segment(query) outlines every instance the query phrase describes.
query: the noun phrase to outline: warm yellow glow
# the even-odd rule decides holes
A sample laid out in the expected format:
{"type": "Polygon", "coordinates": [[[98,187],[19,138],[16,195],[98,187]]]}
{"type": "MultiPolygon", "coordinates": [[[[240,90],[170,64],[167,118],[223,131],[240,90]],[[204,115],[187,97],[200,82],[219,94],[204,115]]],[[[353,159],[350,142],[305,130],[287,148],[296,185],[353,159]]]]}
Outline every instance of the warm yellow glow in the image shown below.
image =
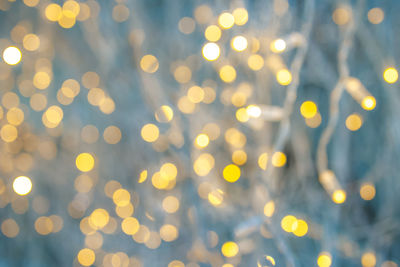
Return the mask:
{"type": "Polygon", "coordinates": [[[374,109],[376,105],[376,101],[374,97],[372,96],[366,96],[362,101],[361,105],[363,109],[368,110],[372,110],[374,109]]]}
{"type": "Polygon", "coordinates": [[[177,239],[179,234],[178,231],[177,227],[173,226],[175,225],[168,224],[166,224],[161,227],[159,232],[162,239],[167,242],[171,242],[177,239]]]}
{"type": "Polygon", "coordinates": [[[143,56],[140,62],[140,66],[142,70],[148,73],[153,73],[157,71],[159,66],[159,64],[157,59],[155,56],[148,54],[150,55],[147,55],[143,56]]]}
{"type": "Polygon", "coordinates": [[[147,170],[144,170],[140,173],[138,183],[144,183],[142,182],[146,181],[147,177],[148,177],[148,173],[147,170]]]}
{"type": "Polygon", "coordinates": [[[360,190],[360,194],[361,198],[368,201],[373,199],[375,197],[376,191],[375,186],[371,183],[365,183],[361,186],[360,190]]]}
{"type": "Polygon", "coordinates": [[[192,18],[188,17],[184,17],[179,21],[178,26],[179,29],[182,33],[187,34],[191,34],[194,30],[196,25],[194,20],[192,18]]]}
{"type": "Polygon", "coordinates": [[[147,142],[154,142],[158,139],[159,135],[159,130],[157,126],[153,124],[147,124],[142,127],[141,134],[142,138],[147,142]]]}
{"type": "Polygon", "coordinates": [[[160,122],[164,123],[168,122],[172,120],[174,115],[172,108],[166,105],[162,105],[155,113],[155,117],[158,122],[160,122]]]}
{"type": "Polygon", "coordinates": [[[174,72],[174,78],[175,78],[177,82],[182,84],[186,83],[190,81],[192,76],[192,73],[190,68],[184,65],[180,65],[182,66],[177,67],[174,72]]]}
{"type": "Polygon", "coordinates": [[[21,60],[22,56],[21,52],[17,47],[13,46],[8,46],[3,52],[3,59],[6,63],[10,65],[14,65],[18,64],[21,60]]]}
{"type": "Polygon", "coordinates": [[[214,167],[215,161],[214,157],[211,154],[205,153],[203,154],[202,154],[195,160],[193,164],[193,168],[196,174],[200,176],[206,176],[211,170],[214,167]]]}
{"type": "Polygon", "coordinates": [[[47,88],[50,85],[51,79],[50,75],[46,72],[44,71],[40,71],[36,73],[35,74],[33,78],[33,83],[35,87],[41,90],[43,90],[47,88]]]}
{"type": "Polygon", "coordinates": [[[239,167],[233,164],[230,164],[226,166],[223,171],[223,176],[225,180],[231,183],[233,183],[237,181],[240,178],[241,172],[239,167]]]}
{"type": "Polygon", "coordinates": [[[247,48],[248,44],[248,43],[247,39],[243,36],[236,36],[232,39],[231,44],[231,46],[234,50],[239,52],[243,51],[247,48]]]}
{"type": "Polygon", "coordinates": [[[319,267],[330,267],[332,263],[332,259],[330,253],[326,252],[321,252],[318,257],[317,262],[317,263],[319,267]]]}
{"type": "Polygon", "coordinates": [[[95,165],[95,161],[93,157],[90,153],[80,153],[76,158],[76,166],[79,170],[83,172],[87,172],[93,169],[94,165],[95,165]]]}
{"type": "Polygon", "coordinates": [[[256,118],[260,117],[262,112],[260,107],[256,105],[250,105],[246,107],[247,114],[251,117],[256,118]]]}
{"type": "Polygon", "coordinates": [[[34,34],[28,34],[24,36],[23,41],[23,45],[26,50],[30,51],[34,51],[38,49],[40,45],[40,40],[38,36],[34,34]]]}
{"type": "Polygon", "coordinates": [[[346,198],[346,192],[344,190],[340,189],[333,191],[332,198],[333,202],[335,202],[337,204],[341,204],[345,202],[346,198]]]}
{"type": "Polygon", "coordinates": [[[221,37],[221,31],[219,27],[215,25],[211,25],[207,27],[204,34],[206,39],[211,42],[215,42],[219,40],[221,37]]]}
{"type": "Polygon", "coordinates": [[[125,189],[121,188],[119,189],[118,189],[114,192],[112,197],[115,204],[115,205],[123,207],[124,206],[128,205],[130,202],[131,197],[129,192],[125,189]]]}
{"type": "Polygon", "coordinates": [[[306,125],[311,128],[316,128],[320,125],[322,121],[322,117],[321,117],[320,113],[316,112],[318,113],[314,116],[310,118],[306,118],[305,121],[306,125]]]}
{"type": "Polygon", "coordinates": [[[347,7],[340,7],[334,10],[332,17],[333,20],[336,24],[341,26],[347,24],[350,20],[352,16],[351,10],[347,7]]]}
{"type": "Polygon", "coordinates": [[[225,12],[221,14],[218,19],[218,22],[221,28],[226,29],[227,29],[231,28],[234,24],[234,19],[233,15],[227,12],[225,12]]]}
{"type": "Polygon", "coordinates": [[[128,235],[133,235],[137,233],[140,225],[138,220],[136,218],[132,217],[127,217],[122,221],[121,226],[123,232],[128,235]]]}
{"type": "Polygon", "coordinates": [[[15,178],[13,182],[13,189],[17,194],[22,196],[26,195],[30,193],[32,188],[32,184],[31,179],[25,176],[20,176],[16,178],[15,178]]]}
{"type": "Polygon", "coordinates": [[[275,205],[274,201],[271,201],[267,202],[264,206],[264,215],[267,217],[272,217],[273,213],[274,215],[275,209],[275,205]]]}
{"type": "Polygon", "coordinates": [[[276,152],[272,155],[272,165],[276,167],[283,167],[286,163],[286,159],[287,161],[286,155],[282,152],[278,152],[280,151],[276,152]]]}
{"type": "Polygon", "coordinates": [[[346,119],[345,123],[348,130],[349,129],[351,131],[356,131],[360,129],[362,125],[363,121],[361,116],[355,113],[350,115],[346,118],[346,119]]]}
{"type": "Polygon", "coordinates": [[[395,68],[391,67],[384,70],[383,77],[386,82],[391,84],[396,82],[397,81],[399,76],[398,77],[398,72],[395,68]]]}
{"type": "Polygon", "coordinates": [[[308,224],[303,220],[297,220],[295,224],[292,225],[293,234],[299,237],[301,237],[307,234],[308,230],[308,224]]]}
{"type": "Polygon", "coordinates": [[[239,251],[239,249],[238,245],[234,242],[233,241],[229,241],[227,242],[226,242],[222,245],[221,250],[222,254],[226,257],[233,257],[237,255],[239,251]]]}
{"type": "Polygon", "coordinates": [[[78,261],[81,265],[86,266],[91,266],[95,261],[95,255],[94,251],[88,248],[83,248],[85,249],[80,250],[77,256],[78,261]]]}
{"type": "Polygon", "coordinates": [[[208,193],[207,197],[209,202],[214,206],[218,206],[222,204],[223,200],[223,196],[224,192],[220,189],[216,189],[208,193]]]}
{"type": "Polygon", "coordinates": [[[268,155],[267,153],[263,153],[259,156],[258,160],[258,164],[261,169],[266,170],[267,166],[268,159],[268,155]]]}
{"type": "Polygon", "coordinates": [[[275,53],[279,53],[283,52],[286,48],[286,42],[282,39],[278,39],[274,41],[273,41],[270,46],[271,51],[275,53]]]}
{"type": "Polygon", "coordinates": [[[314,117],[317,113],[318,110],[316,105],[314,102],[310,101],[307,101],[303,102],[300,108],[301,115],[305,118],[310,118],[314,117]]]}
{"type": "Polygon", "coordinates": [[[168,196],[163,199],[162,204],[163,209],[168,213],[174,213],[179,209],[180,203],[177,197],[173,196],[168,196]]]}
{"type": "Polygon", "coordinates": [[[89,224],[90,224],[96,229],[101,229],[106,226],[109,221],[110,218],[108,213],[107,210],[103,209],[96,209],[90,214],[89,219],[89,224]]]}
{"type": "Polygon", "coordinates": [[[221,80],[227,83],[232,83],[236,78],[236,72],[235,68],[230,65],[226,65],[220,68],[219,73],[221,80]]]}
{"type": "Polygon", "coordinates": [[[366,252],[368,253],[364,253],[361,258],[361,262],[363,267],[374,267],[376,264],[376,256],[374,252],[366,252]]]}
{"type": "Polygon", "coordinates": [[[245,151],[241,150],[237,150],[232,153],[232,160],[235,164],[240,166],[241,165],[245,164],[247,160],[247,155],[245,151]]]}
{"type": "Polygon", "coordinates": [[[384,17],[384,11],[380,8],[372,8],[372,9],[368,11],[368,19],[370,23],[375,24],[379,24],[383,21],[384,17]]]}
{"type": "Polygon", "coordinates": [[[263,57],[257,54],[254,54],[249,57],[247,62],[250,69],[257,71],[261,69],[264,65],[264,61],[263,57]]]}
{"type": "Polygon", "coordinates": [[[195,144],[197,148],[204,148],[208,146],[209,142],[209,137],[205,134],[200,134],[196,137],[195,142],[195,144]]]}
{"type": "Polygon", "coordinates": [[[18,131],[16,127],[10,124],[6,124],[1,128],[0,133],[1,139],[5,142],[9,143],[15,141],[18,136],[18,131]]]}
{"type": "Polygon", "coordinates": [[[193,86],[189,88],[187,92],[187,96],[190,101],[194,103],[200,103],[204,98],[204,91],[201,87],[197,86],[193,86]]]}
{"type": "Polygon", "coordinates": [[[297,219],[297,218],[291,215],[288,215],[283,218],[282,218],[281,222],[281,226],[284,231],[289,232],[293,232],[293,228],[296,229],[297,219]]]}
{"type": "Polygon", "coordinates": [[[247,112],[246,108],[239,108],[236,112],[235,117],[236,115],[236,119],[240,122],[247,122],[249,120],[249,116],[247,112]]]}
{"type": "Polygon", "coordinates": [[[172,163],[168,162],[164,164],[163,164],[160,169],[160,174],[162,177],[163,178],[169,180],[169,181],[174,180],[176,179],[178,172],[177,167],[172,163]]]}
{"type": "Polygon", "coordinates": [[[276,75],[276,78],[279,84],[284,85],[288,85],[290,84],[292,80],[292,76],[289,70],[286,69],[282,69],[278,71],[276,75]]]}
{"type": "Polygon", "coordinates": [[[235,24],[240,26],[246,24],[248,20],[248,13],[246,9],[244,8],[235,8],[237,9],[233,10],[232,15],[233,15],[235,24]]]}
{"type": "Polygon", "coordinates": [[[53,3],[47,6],[45,10],[45,15],[47,19],[54,22],[59,20],[61,18],[62,14],[62,9],[60,5],[53,3]]]}

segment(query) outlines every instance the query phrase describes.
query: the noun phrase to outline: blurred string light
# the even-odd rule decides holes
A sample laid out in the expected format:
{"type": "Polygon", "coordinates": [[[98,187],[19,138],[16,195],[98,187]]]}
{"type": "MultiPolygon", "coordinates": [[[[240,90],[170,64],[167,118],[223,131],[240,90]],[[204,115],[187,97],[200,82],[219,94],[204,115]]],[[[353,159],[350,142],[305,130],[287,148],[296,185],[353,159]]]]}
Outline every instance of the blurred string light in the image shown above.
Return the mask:
{"type": "Polygon", "coordinates": [[[399,243],[387,233],[393,233],[397,220],[390,206],[396,196],[388,191],[393,182],[389,157],[395,158],[397,123],[390,119],[389,109],[396,107],[398,72],[388,50],[375,41],[389,23],[383,7],[369,5],[363,10],[363,1],[322,2],[307,0],[300,6],[285,0],[188,5],[181,9],[175,3],[161,4],[119,1],[112,2],[67,0],[62,3],[34,0],[2,1],[0,8],[4,13],[1,40],[0,84],[2,88],[0,112],[2,149],[0,153],[0,229],[4,237],[0,265],[12,266],[21,263],[19,255],[6,248],[37,251],[58,245],[51,258],[31,259],[34,266],[50,266],[66,264],[77,266],[159,266],[178,267],[221,266],[226,267],[249,266],[369,266],[396,267],[398,260],[395,250],[399,243]],[[367,133],[372,136],[378,128],[385,133],[385,140],[371,140],[367,133]],[[366,55],[352,54],[357,39],[366,55]],[[356,138],[364,142],[360,151],[356,138]]]}

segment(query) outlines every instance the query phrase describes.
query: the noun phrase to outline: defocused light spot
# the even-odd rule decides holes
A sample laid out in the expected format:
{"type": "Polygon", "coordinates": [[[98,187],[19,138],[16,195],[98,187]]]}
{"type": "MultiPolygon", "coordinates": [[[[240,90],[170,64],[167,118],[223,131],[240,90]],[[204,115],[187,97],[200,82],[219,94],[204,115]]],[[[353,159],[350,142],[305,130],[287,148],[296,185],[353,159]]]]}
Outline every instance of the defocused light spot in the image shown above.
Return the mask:
{"type": "Polygon", "coordinates": [[[128,7],[122,4],[116,4],[118,5],[114,6],[112,13],[112,17],[115,21],[120,23],[125,21],[128,20],[130,13],[130,11],[128,7]]]}
{"type": "Polygon", "coordinates": [[[160,122],[164,123],[168,122],[172,120],[174,115],[172,108],[166,105],[164,105],[157,109],[157,110],[155,113],[155,117],[158,122],[160,122]]]}
{"type": "Polygon", "coordinates": [[[116,144],[120,141],[122,136],[121,131],[118,127],[114,126],[109,126],[104,130],[103,137],[107,144],[116,144]]]}
{"type": "Polygon", "coordinates": [[[195,22],[192,18],[186,17],[184,17],[179,21],[178,26],[179,30],[183,33],[185,34],[189,34],[193,32],[195,28],[195,22]]]}
{"type": "Polygon", "coordinates": [[[333,20],[336,24],[341,26],[347,24],[350,20],[352,15],[350,10],[346,7],[340,7],[334,10],[332,17],[333,20]]]}
{"type": "Polygon", "coordinates": [[[205,153],[203,154],[202,154],[195,160],[193,164],[193,168],[196,174],[200,176],[206,176],[211,170],[214,166],[215,162],[214,158],[211,154],[205,153]]]}
{"type": "Polygon", "coordinates": [[[42,71],[36,72],[33,78],[33,83],[35,87],[41,90],[43,90],[47,88],[50,85],[51,79],[50,75],[46,72],[42,71]]]}
{"type": "Polygon", "coordinates": [[[15,178],[13,182],[13,189],[18,195],[22,195],[22,196],[26,195],[30,193],[32,188],[32,184],[31,179],[25,176],[20,176],[16,178],[15,178]]]}
{"type": "Polygon", "coordinates": [[[147,142],[153,142],[157,140],[159,136],[159,130],[157,126],[153,124],[147,124],[142,127],[141,134],[142,138],[147,142]]]}
{"type": "Polygon", "coordinates": [[[374,109],[376,105],[376,101],[374,97],[372,96],[366,96],[362,101],[361,105],[363,109],[368,110],[372,110],[374,109]]]}
{"type": "Polygon", "coordinates": [[[19,227],[15,220],[10,218],[3,221],[1,225],[1,230],[4,235],[9,238],[13,238],[17,236],[19,233],[19,227]]]}
{"type": "Polygon", "coordinates": [[[162,204],[163,209],[168,213],[174,213],[178,210],[180,205],[179,202],[178,198],[177,198],[174,196],[168,196],[163,199],[162,204]]]}
{"type": "Polygon", "coordinates": [[[62,9],[60,5],[53,3],[47,6],[45,10],[45,15],[47,19],[54,22],[59,20],[61,18],[62,14],[62,9]]]}
{"type": "Polygon", "coordinates": [[[95,161],[92,155],[88,153],[82,153],[78,155],[76,159],[76,166],[79,170],[83,172],[87,172],[93,169],[95,162],[95,161]]]}
{"type": "Polygon", "coordinates": [[[398,72],[395,68],[391,67],[384,70],[383,77],[386,82],[391,84],[396,82],[398,79],[398,72]]]}
{"type": "Polygon", "coordinates": [[[201,87],[197,86],[193,86],[189,88],[187,92],[187,96],[190,101],[194,103],[200,103],[204,98],[204,91],[201,87]]]}
{"type": "Polygon", "coordinates": [[[189,67],[182,65],[178,67],[177,67],[174,72],[174,77],[177,82],[182,84],[186,83],[190,81],[192,76],[192,73],[189,67]]]}
{"type": "Polygon", "coordinates": [[[314,114],[316,115],[310,118],[306,118],[305,121],[306,125],[311,128],[316,128],[320,125],[322,121],[322,117],[321,117],[320,113],[317,112],[317,114],[314,114]]]}
{"type": "Polygon", "coordinates": [[[246,163],[247,159],[247,155],[245,151],[241,150],[237,150],[232,153],[232,161],[237,165],[242,165],[246,163]]]}
{"type": "Polygon", "coordinates": [[[226,65],[220,68],[219,73],[221,80],[227,83],[232,83],[236,78],[236,71],[233,67],[229,65],[226,65]]]}
{"type": "MultiPolygon", "coordinates": [[[[308,230],[308,224],[303,220],[297,220],[295,229],[291,229],[293,230],[293,234],[299,237],[301,237],[307,234],[308,230]]],[[[293,224],[292,227],[294,227],[293,224]]]]}
{"type": "Polygon", "coordinates": [[[276,167],[283,167],[286,163],[286,159],[287,161],[286,155],[284,153],[277,151],[279,152],[275,152],[272,156],[272,165],[276,167]]]}
{"type": "Polygon", "coordinates": [[[223,171],[223,176],[225,180],[231,183],[233,183],[237,181],[240,178],[241,172],[239,167],[233,164],[230,164],[226,166],[223,171]]]}
{"type": "Polygon", "coordinates": [[[375,253],[371,252],[366,252],[368,253],[364,253],[361,258],[361,262],[363,267],[374,267],[376,264],[376,257],[375,253]]]}
{"type": "Polygon", "coordinates": [[[144,170],[140,173],[138,183],[144,183],[142,182],[146,181],[147,177],[148,177],[148,173],[147,170],[144,170]]]}
{"type": "Polygon", "coordinates": [[[202,53],[204,58],[209,61],[213,61],[217,59],[220,55],[220,49],[218,45],[214,43],[208,43],[203,46],[202,53]]]}
{"type": "Polygon", "coordinates": [[[119,188],[121,189],[118,189],[114,192],[112,197],[115,204],[115,205],[123,207],[124,206],[128,205],[130,202],[131,197],[129,192],[125,189],[119,188]]]}
{"type": "Polygon", "coordinates": [[[307,101],[303,102],[300,108],[301,115],[305,118],[310,118],[314,117],[317,113],[318,110],[316,105],[314,102],[310,101],[307,101]]]}
{"type": "Polygon", "coordinates": [[[270,46],[271,51],[275,53],[279,53],[283,52],[286,48],[286,42],[282,39],[278,39],[274,41],[273,41],[270,46]]]}
{"type": "Polygon", "coordinates": [[[221,37],[221,31],[219,27],[215,25],[211,25],[207,27],[204,34],[206,39],[211,42],[215,42],[219,40],[221,37]]]}
{"type": "Polygon", "coordinates": [[[231,28],[234,24],[234,19],[233,15],[227,12],[225,12],[221,14],[218,19],[218,22],[222,29],[227,29],[231,28]]]}
{"type": "Polygon", "coordinates": [[[83,248],[85,249],[80,250],[77,256],[78,261],[81,265],[86,266],[91,266],[95,261],[95,255],[94,251],[88,248],[83,248]]]}
{"type": "Polygon", "coordinates": [[[330,253],[326,252],[321,252],[318,257],[317,262],[318,266],[321,267],[330,267],[332,263],[332,261],[330,253]]]}
{"type": "Polygon", "coordinates": [[[217,190],[212,190],[212,191],[208,193],[207,197],[209,202],[214,206],[218,206],[222,204],[224,197],[223,199],[224,192],[220,189],[215,189],[217,190]]]}
{"type": "Polygon", "coordinates": [[[259,156],[258,161],[258,165],[261,169],[266,170],[267,166],[268,159],[268,155],[267,153],[263,153],[259,156]]]}
{"type": "Polygon", "coordinates": [[[272,217],[273,213],[274,215],[275,209],[275,205],[274,201],[271,201],[267,202],[264,206],[264,215],[267,217],[272,217]]]}
{"type": "Polygon", "coordinates": [[[91,214],[89,218],[89,222],[95,227],[99,229],[101,229],[106,226],[109,221],[110,218],[108,212],[104,209],[95,209],[91,214]]]}
{"type": "Polygon", "coordinates": [[[368,19],[370,23],[375,24],[379,24],[383,21],[384,17],[384,11],[380,8],[372,8],[372,9],[368,11],[368,19]]]}
{"type": "Polygon", "coordinates": [[[138,220],[136,218],[132,217],[127,217],[122,221],[121,226],[123,232],[128,235],[133,235],[137,233],[139,229],[140,225],[138,220]]]}
{"type": "Polygon", "coordinates": [[[37,219],[35,222],[35,230],[41,235],[47,235],[53,232],[53,222],[50,218],[45,216],[42,216],[38,218],[37,219]]]}
{"type": "Polygon", "coordinates": [[[148,73],[153,73],[157,71],[159,66],[159,64],[157,59],[155,56],[148,54],[150,55],[147,55],[143,56],[140,62],[140,66],[142,69],[144,71],[148,73]]]}
{"type": "Polygon", "coordinates": [[[8,46],[3,52],[3,59],[7,64],[11,65],[15,65],[19,63],[21,61],[22,55],[20,51],[17,47],[13,46],[8,46]]]}
{"type": "Polygon", "coordinates": [[[293,228],[297,229],[294,227],[297,222],[297,218],[291,215],[288,215],[283,218],[282,218],[281,222],[281,226],[283,230],[290,233],[291,232],[293,232],[293,228]]]}
{"type": "Polygon", "coordinates": [[[264,65],[264,61],[263,57],[257,54],[254,54],[249,57],[247,62],[250,69],[254,70],[255,71],[260,70],[264,65]]]}
{"type": "Polygon", "coordinates": [[[40,40],[38,36],[34,34],[28,34],[24,36],[23,43],[24,48],[29,51],[34,51],[38,49],[40,45],[40,40]]]}
{"type": "Polygon", "coordinates": [[[229,241],[227,242],[226,242],[222,245],[221,250],[222,254],[226,257],[233,257],[237,255],[239,251],[239,247],[238,246],[235,242],[229,241]]]}
{"type": "Polygon", "coordinates": [[[243,36],[236,36],[232,39],[231,44],[232,48],[236,51],[241,52],[239,51],[243,51],[247,48],[248,44],[247,39],[243,36]]]}
{"type": "Polygon", "coordinates": [[[235,8],[237,9],[233,10],[232,15],[233,15],[235,24],[240,26],[246,24],[248,20],[248,13],[246,9],[244,8],[235,8]]]}
{"type": "Polygon", "coordinates": [[[344,190],[340,189],[333,191],[332,198],[333,202],[338,203],[336,204],[341,204],[345,202],[346,198],[346,192],[344,190]]]}
{"type": "Polygon", "coordinates": [[[15,141],[18,136],[18,131],[16,127],[12,125],[8,124],[5,124],[1,129],[0,131],[1,139],[5,142],[9,143],[15,141]]]}
{"type": "Polygon", "coordinates": [[[365,183],[361,186],[360,190],[360,194],[361,198],[368,201],[373,199],[375,197],[376,191],[375,186],[371,183],[365,183]]]}
{"type": "Polygon", "coordinates": [[[276,75],[276,78],[279,84],[284,85],[288,85],[290,84],[292,80],[292,76],[289,70],[286,69],[282,69],[278,71],[276,75]]]}
{"type": "Polygon", "coordinates": [[[359,130],[362,125],[363,122],[361,116],[355,113],[350,115],[349,115],[346,119],[345,123],[347,128],[351,131],[355,131],[359,130]]]}
{"type": "Polygon", "coordinates": [[[164,224],[160,229],[160,235],[163,240],[167,242],[171,242],[177,239],[178,237],[178,230],[174,225],[168,224],[164,224]]]}
{"type": "Polygon", "coordinates": [[[209,142],[209,137],[205,134],[200,134],[196,137],[195,142],[195,144],[197,148],[204,148],[208,146],[209,142]]]}

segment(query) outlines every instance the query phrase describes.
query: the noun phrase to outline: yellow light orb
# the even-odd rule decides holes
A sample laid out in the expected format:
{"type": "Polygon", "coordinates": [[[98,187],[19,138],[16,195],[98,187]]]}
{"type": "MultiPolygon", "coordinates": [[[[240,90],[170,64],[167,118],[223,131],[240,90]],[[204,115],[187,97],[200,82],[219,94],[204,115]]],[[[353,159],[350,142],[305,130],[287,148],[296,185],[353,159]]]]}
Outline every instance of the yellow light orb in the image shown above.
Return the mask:
{"type": "Polygon", "coordinates": [[[257,118],[261,116],[262,112],[260,107],[256,105],[249,105],[248,107],[247,105],[246,111],[249,116],[255,118],[257,118]]]}
{"type": "Polygon", "coordinates": [[[45,15],[48,20],[54,22],[59,20],[62,16],[62,9],[60,5],[53,3],[47,6],[45,10],[45,15]]]}
{"type": "Polygon", "coordinates": [[[215,25],[211,25],[207,27],[204,34],[206,39],[211,42],[215,42],[219,40],[221,37],[221,31],[219,27],[215,25]]]}
{"type": "Polygon", "coordinates": [[[208,43],[203,46],[202,53],[204,58],[209,61],[213,61],[217,59],[220,55],[220,49],[218,45],[214,43],[208,43]]]}
{"type": "Polygon", "coordinates": [[[147,142],[154,142],[158,139],[159,135],[159,130],[157,126],[153,124],[147,124],[142,127],[141,134],[142,138],[147,142]]]}
{"type": "Polygon", "coordinates": [[[355,113],[350,115],[346,118],[346,119],[345,123],[348,130],[349,129],[351,131],[356,131],[360,129],[362,125],[363,122],[361,116],[355,113]]]}
{"type": "Polygon", "coordinates": [[[227,12],[225,12],[221,14],[218,19],[218,23],[223,29],[227,29],[231,28],[234,24],[235,21],[233,15],[227,12]]]}
{"type": "Polygon", "coordinates": [[[17,194],[22,196],[26,195],[30,193],[32,188],[32,184],[31,179],[25,176],[20,176],[16,178],[15,178],[13,182],[13,189],[17,194]]]}
{"type": "Polygon", "coordinates": [[[232,39],[231,44],[231,46],[234,50],[239,52],[243,51],[247,48],[248,44],[248,43],[247,39],[243,36],[236,36],[232,39]]]}
{"type": "Polygon", "coordinates": [[[253,71],[257,71],[261,69],[264,65],[264,61],[263,57],[257,54],[252,54],[254,55],[249,56],[247,63],[248,63],[249,68],[253,70],[253,71]]]}
{"type": "Polygon", "coordinates": [[[293,232],[293,228],[296,229],[296,226],[295,228],[297,222],[297,218],[296,217],[291,215],[288,215],[283,218],[282,218],[281,222],[281,226],[283,230],[290,233],[291,232],[293,232]]]}
{"type": "Polygon", "coordinates": [[[305,118],[310,118],[314,117],[317,113],[318,109],[317,110],[317,106],[314,102],[310,101],[306,101],[304,102],[303,102],[300,108],[301,115],[305,118]]]}
{"type": "Polygon", "coordinates": [[[232,16],[233,14],[235,24],[240,26],[246,24],[248,20],[248,13],[246,9],[244,8],[237,8],[232,12],[232,16]]]}
{"type": "Polygon", "coordinates": [[[209,137],[205,134],[200,134],[196,137],[195,142],[195,144],[197,148],[204,148],[208,146],[209,142],[209,137]]]}
{"type": "Polygon", "coordinates": [[[17,47],[13,46],[8,46],[3,52],[3,59],[6,63],[10,65],[14,65],[18,64],[21,60],[22,56],[21,52],[17,47]]]}
{"type": "Polygon", "coordinates": [[[95,161],[93,157],[90,153],[80,153],[76,158],[76,166],[79,170],[83,172],[87,172],[93,169],[95,162],[95,161]]]}
{"type": "Polygon", "coordinates": [[[330,253],[326,252],[323,252],[319,254],[317,261],[318,266],[321,267],[330,267],[332,263],[332,261],[330,253]]]}
{"type": "Polygon", "coordinates": [[[361,105],[363,109],[368,110],[373,110],[375,108],[376,104],[376,99],[372,96],[366,96],[362,101],[361,105]]]}
{"type": "Polygon", "coordinates": [[[273,41],[270,46],[271,51],[275,53],[279,53],[283,52],[286,48],[286,42],[282,39],[278,39],[274,41],[273,41]]]}
{"type": "Polygon", "coordinates": [[[361,258],[361,262],[363,267],[375,267],[376,265],[376,256],[374,252],[367,252],[363,254],[361,258]]]}
{"type": "Polygon", "coordinates": [[[367,201],[371,200],[375,197],[376,191],[375,186],[371,183],[365,183],[361,186],[360,190],[360,194],[361,198],[367,201]]]}
{"type": "Polygon", "coordinates": [[[386,82],[390,84],[395,83],[398,79],[398,72],[395,68],[391,67],[384,70],[383,77],[386,82]]]}
{"type": "Polygon", "coordinates": [[[231,183],[233,183],[237,181],[240,178],[241,172],[239,167],[233,164],[230,164],[225,167],[223,171],[223,176],[225,180],[231,183]]]}
{"type": "Polygon", "coordinates": [[[219,71],[220,79],[226,83],[232,83],[236,78],[236,72],[235,68],[229,65],[224,65],[219,71]]]}
{"type": "Polygon", "coordinates": [[[157,59],[155,56],[148,54],[150,55],[147,55],[143,56],[140,62],[140,66],[142,70],[148,73],[153,73],[157,71],[159,66],[159,64],[157,59]]]}
{"type": "Polygon", "coordinates": [[[274,213],[275,209],[275,205],[274,201],[271,201],[267,202],[264,206],[264,215],[267,217],[272,217],[272,216],[274,213]]]}
{"type": "Polygon", "coordinates": [[[229,241],[227,242],[226,242],[222,245],[221,250],[222,254],[226,257],[233,257],[237,255],[239,251],[239,247],[238,246],[235,242],[229,241]]]}
{"type": "Polygon", "coordinates": [[[282,69],[278,71],[276,75],[276,78],[279,84],[284,85],[288,85],[290,84],[292,80],[292,76],[289,70],[286,69],[282,69]]]}
{"type": "Polygon", "coordinates": [[[335,202],[337,204],[341,204],[345,202],[346,198],[346,192],[344,190],[340,189],[333,191],[332,198],[333,202],[335,202]]]}
{"type": "Polygon", "coordinates": [[[276,167],[283,167],[286,163],[287,159],[286,155],[282,152],[278,152],[280,151],[276,152],[272,155],[272,165],[276,167]]]}
{"type": "Polygon", "coordinates": [[[91,266],[95,261],[95,255],[94,251],[88,248],[83,248],[85,249],[80,250],[77,257],[79,263],[84,266],[91,266]]]}
{"type": "MultiPolygon", "coordinates": [[[[307,234],[308,230],[308,224],[303,220],[297,220],[297,224],[295,228],[296,229],[291,229],[293,230],[293,234],[299,237],[301,237],[307,234]]],[[[293,228],[293,225],[292,226],[293,228]]]]}

